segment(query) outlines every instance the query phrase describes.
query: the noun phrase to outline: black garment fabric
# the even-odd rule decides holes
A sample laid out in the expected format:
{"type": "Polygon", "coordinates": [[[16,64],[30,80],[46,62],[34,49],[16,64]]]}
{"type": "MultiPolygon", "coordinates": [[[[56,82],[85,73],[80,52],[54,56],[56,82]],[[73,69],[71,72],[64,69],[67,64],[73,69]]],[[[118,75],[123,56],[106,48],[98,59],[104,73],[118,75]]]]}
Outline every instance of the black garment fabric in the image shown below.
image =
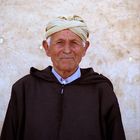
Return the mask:
{"type": "Polygon", "coordinates": [[[117,99],[113,91],[113,87],[110,81],[104,76],[94,72],[92,68],[81,69],[81,77],[74,81],[66,85],[61,85],[51,71],[52,67],[48,66],[45,70],[38,70],[31,67],[30,74],[17,81],[12,88],[12,92],[6,115],[2,131],[0,140],[125,140],[125,136],[123,128],[119,106],[117,99]]]}

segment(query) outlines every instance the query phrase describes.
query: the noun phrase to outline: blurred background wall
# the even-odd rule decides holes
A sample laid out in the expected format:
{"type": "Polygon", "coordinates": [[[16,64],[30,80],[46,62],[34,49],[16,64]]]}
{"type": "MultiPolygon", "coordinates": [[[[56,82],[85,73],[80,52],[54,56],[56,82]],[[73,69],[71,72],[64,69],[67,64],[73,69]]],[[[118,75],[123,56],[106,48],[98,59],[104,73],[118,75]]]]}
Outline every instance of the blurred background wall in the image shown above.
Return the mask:
{"type": "Polygon", "coordinates": [[[109,78],[113,83],[115,92],[118,98],[121,110],[123,122],[127,139],[128,140],[140,140],[140,11],[140,0],[66,0],[0,0],[0,132],[2,127],[3,122],[10,96],[11,88],[14,82],[23,76],[29,73],[30,66],[33,66],[39,69],[43,69],[51,63],[49,58],[46,56],[44,51],[41,46],[44,37],[46,24],[52,19],[58,16],[65,16],[74,14],[79,15],[86,21],[90,32],[90,40],[91,44],[86,56],[81,64],[81,67],[93,67],[95,71],[103,74],[109,78]]]}

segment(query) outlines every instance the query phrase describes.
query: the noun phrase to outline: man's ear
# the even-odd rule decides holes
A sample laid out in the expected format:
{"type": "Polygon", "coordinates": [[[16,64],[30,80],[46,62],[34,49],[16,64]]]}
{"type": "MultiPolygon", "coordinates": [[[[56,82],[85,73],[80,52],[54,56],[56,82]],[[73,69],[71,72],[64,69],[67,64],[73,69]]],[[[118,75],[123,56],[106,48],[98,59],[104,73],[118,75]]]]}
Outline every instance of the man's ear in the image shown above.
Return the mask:
{"type": "Polygon", "coordinates": [[[84,57],[86,53],[89,46],[90,46],[90,42],[88,41],[85,42],[85,43],[83,55],[84,57]]]}
{"type": "Polygon", "coordinates": [[[48,44],[46,40],[43,40],[42,45],[45,50],[45,51],[48,57],[49,56],[50,58],[50,53],[48,44]]]}

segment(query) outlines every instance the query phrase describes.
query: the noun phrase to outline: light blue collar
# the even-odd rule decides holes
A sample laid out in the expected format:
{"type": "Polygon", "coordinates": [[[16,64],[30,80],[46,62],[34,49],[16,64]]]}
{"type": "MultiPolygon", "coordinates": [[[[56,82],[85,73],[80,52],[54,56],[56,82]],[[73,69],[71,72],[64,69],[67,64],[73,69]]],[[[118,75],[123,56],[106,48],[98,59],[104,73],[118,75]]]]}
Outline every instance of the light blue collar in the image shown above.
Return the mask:
{"type": "Polygon", "coordinates": [[[55,68],[52,68],[52,72],[56,78],[57,78],[60,83],[65,85],[66,84],[70,83],[75,80],[79,78],[81,76],[81,72],[79,66],[78,68],[74,74],[73,74],[69,77],[65,79],[62,78],[54,69],[55,68]]]}

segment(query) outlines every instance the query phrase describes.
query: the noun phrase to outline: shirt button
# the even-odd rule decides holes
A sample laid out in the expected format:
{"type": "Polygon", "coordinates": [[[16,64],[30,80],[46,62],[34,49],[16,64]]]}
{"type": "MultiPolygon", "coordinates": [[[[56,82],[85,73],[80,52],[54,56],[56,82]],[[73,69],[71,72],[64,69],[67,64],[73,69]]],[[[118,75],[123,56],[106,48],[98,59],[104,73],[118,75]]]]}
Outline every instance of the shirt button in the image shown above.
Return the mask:
{"type": "Polygon", "coordinates": [[[64,80],[61,82],[64,84],[66,84],[66,81],[64,80]]]}

